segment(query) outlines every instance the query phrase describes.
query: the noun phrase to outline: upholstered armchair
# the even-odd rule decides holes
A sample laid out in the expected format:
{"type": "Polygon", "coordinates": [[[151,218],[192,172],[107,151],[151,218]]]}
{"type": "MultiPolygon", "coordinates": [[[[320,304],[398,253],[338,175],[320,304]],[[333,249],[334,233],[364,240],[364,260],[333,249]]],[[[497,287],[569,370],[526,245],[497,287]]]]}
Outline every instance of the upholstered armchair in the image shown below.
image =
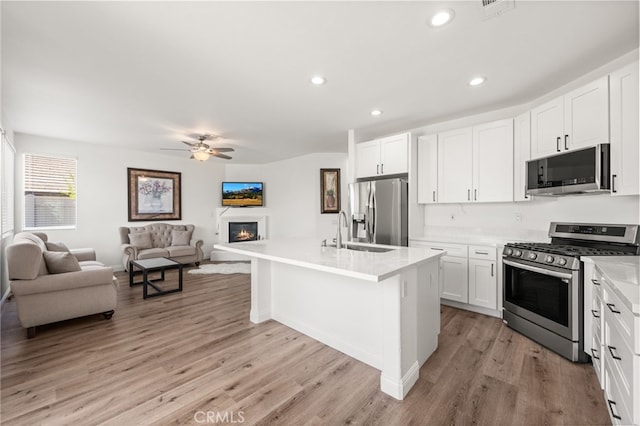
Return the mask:
{"type": "Polygon", "coordinates": [[[111,267],[107,267],[96,260],[95,253],[93,249],[68,250],[64,244],[48,242],[46,234],[24,232],[15,235],[12,243],[6,247],[6,256],[10,288],[16,300],[19,320],[30,338],[35,336],[36,326],[98,313],[102,313],[106,319],[110,319],[116,309],[118,282],[111,267]]]}
{"type": "Polygon", "coordinates": [[[197,267],[205,256],[202,249],[203,241],[199,239],[193,239],[194,225],[174,225],[163,223],[154,223],[145,226],[135,227],[120,227],[119,231],[121,243],[123,268],[128,271],[130,262],[135,260],[165,257],[183,264],[194,263],[197,267]]]}

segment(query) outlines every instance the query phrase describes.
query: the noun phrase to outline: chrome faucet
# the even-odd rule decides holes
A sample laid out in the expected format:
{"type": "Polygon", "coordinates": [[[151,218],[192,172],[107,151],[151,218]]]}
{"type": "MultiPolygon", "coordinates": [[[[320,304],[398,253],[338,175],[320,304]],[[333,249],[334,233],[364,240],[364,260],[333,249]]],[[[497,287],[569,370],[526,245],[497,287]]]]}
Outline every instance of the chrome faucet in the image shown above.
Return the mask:
{"type": "Polygon", "coordinates": [[[346,214],[342,209],[339,213],[338,219],[336,241],[336,248],[338,249],[343,248],[341,230],[341,219],[344,218],[344,227],[348,226],[347,225],[347,219],[346,214]]]}

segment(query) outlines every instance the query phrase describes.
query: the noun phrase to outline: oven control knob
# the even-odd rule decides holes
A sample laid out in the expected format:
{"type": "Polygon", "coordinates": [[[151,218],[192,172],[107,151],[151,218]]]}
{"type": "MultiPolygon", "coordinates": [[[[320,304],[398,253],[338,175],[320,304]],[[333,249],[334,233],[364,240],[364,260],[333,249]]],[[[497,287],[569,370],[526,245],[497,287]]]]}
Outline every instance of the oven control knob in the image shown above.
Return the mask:
{"type": "Polygon", "coordinates": [[[567,264],[567,260],[564,258],[559,258],[557,262],[559,265],[563,266],[567,264]]]}
{"type": "Polygon", "coordinates": [[[531,252],[526,256],[531,260],[535,260],[537,258],[537,254],[533,252],[531,252]]]}
{"type": "Polygon", "coordinates": [[[514,256],[517,257],[523,256],[522,255],[522,251],[517,249],[514,252],[514,256]]]}
{"type": "Polygon", "coordinates": [[[508,256],[512,255],[513,253],[513,249],[511,248],[506,248],[505,250],[505,254],[508,256]]]}
{"type": "Polygon", "coordinates": [[[553,263],[555,259],[554,257],[549,255],[550,256],[546,256],[545,261],[548,263],[553,263]]]}

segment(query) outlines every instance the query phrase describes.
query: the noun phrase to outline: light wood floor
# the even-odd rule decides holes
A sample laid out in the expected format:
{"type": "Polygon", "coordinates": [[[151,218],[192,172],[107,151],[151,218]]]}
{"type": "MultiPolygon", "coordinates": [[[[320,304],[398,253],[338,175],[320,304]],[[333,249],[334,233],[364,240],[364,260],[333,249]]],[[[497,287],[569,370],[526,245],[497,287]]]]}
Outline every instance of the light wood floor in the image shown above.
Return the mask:
{"type": "Polygon", "coordinates": [[[1,357],[1,420],[2,425],[73,424],[143,425],[202,424],[210,411],[210,424],[244,420],[244,424],[354,424],[375,425],[444,424],[467,425],[570,425],[609,424],[608,412],[591,365],[573,364],[505,327],[500,320],[443,306],[439,348],[420,370],[420,379],[404,401],[397,401],[379,391],[379,371],[271,320],[258,326],[249,322],[250,287],[248,275],[189,275],[185,272],[185,292],[143,301],[140,287],[129,289],[126,274],[120,274],[119,307],[110,321],[100,315],[39,327],[35,339],[28,340],[16,317],[15,299],[6,302],[2,312],[1,357]]]}

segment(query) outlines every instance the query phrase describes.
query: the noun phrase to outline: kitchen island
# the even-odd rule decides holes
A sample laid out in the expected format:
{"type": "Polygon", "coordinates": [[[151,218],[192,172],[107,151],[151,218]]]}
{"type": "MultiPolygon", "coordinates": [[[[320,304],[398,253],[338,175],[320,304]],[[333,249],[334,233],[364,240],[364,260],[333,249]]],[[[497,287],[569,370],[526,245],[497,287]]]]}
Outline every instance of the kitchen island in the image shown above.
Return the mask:
{"type": "Polygon", "coordinates": [[[387,246],[359,244],[353,249],[321,246],[320,241],[307,239],[265,240],[238,243],[216,244],[214,248],[251,257],[251,302],[250,321],[258,323],[273,319],[334,348],[381,371],[381,390],[397,399],[402,399],[418,379],[420,367],[436,348],[440,325],[439,290],[439,258],[444,252],[427,249],[389,246],[387,252],[371,252],[356,250],[367,246],[377,250],[387,246]]]}

